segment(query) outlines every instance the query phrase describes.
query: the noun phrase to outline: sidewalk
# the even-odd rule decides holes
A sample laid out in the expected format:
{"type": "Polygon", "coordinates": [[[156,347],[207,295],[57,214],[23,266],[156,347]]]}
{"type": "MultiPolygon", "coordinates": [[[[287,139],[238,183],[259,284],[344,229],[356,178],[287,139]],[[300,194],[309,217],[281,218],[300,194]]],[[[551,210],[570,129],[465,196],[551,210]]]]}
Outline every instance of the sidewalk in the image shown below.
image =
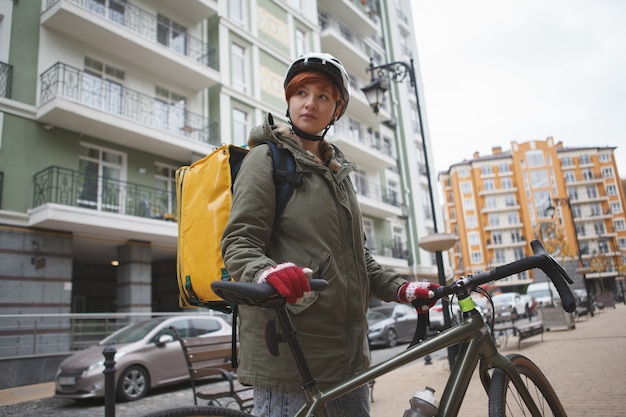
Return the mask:
{"type": "MultiPolygon", "coordinates": [[[[569,416],[593,416],[616,417],[625,415],[626,406],[624,396],[626,389],[626,305],[620,304],[614,308],[606,308],[592,318],[582,318],[573,330],[554,330],[544,333],[544,340],[537,336],[522,341],[521,350],[517,351],[517,337],[511,335],[506,347],[500,351],[505,354],[518,352],[534,361],[550,381],[569,416]]],[[[374,391],[374,401],[370,410],[373,417],[401,417],[408,406],[413,393],[427,386],[434,388],[437,399],[443,391],[449,374],[448,362],[446,357],[426,366],[423,361],[408,365],[377,380],[374,391]]],[[[475,374],[467,393],[459,415],[468,416],[487,416],[487,397],[478,378],[475,374]]]]}
{"type": "MultiPolygon", "coordinates": [[[[535,362],[550,381],[570,416],[593,416],[612,417],[623,416],[626,408],[623,397],[626,387],[626,306],[620,303],[615,309],[607,308],[593,317],[577,321],[575,330],[554,330],[544,333],[544,342],[539,335],[523,341],[519,352],[535,362]]],[[[409,400],[414,392],[428,386],[434,388],[436,398],[442,393],[449,373],[448,362],[446,358],[433,361],[433,365],[426,365],[423,360],[406,366],[392,373],[377,379],[374,391],[374,401],[371,405],[371,416],[376,417],[400,417],[409,406],[409,400]]],[[[53,385],[51,382],[0,391],[0,415],[10,414],[28,417],[58,416],[62,415],[85,416],[104,415],[102,403],[77,405],[53,399],[53,385]],[[19,404],[19,409],[27,407],[27,411],[13,412],[12,404],[19,404]]],[[[157,392],[143,400],[117,405],[117,416],[136,416],[167,407],[191,404],[193,400],[189,388],[176,391],[157,392]]],[[[487,416],[487,398],[476,376],[468,389],[460,414],[464,416],[487,416]]],[[[511,336],[502,352],[509,353],[517,352],[517,337],[511,336]]]]}

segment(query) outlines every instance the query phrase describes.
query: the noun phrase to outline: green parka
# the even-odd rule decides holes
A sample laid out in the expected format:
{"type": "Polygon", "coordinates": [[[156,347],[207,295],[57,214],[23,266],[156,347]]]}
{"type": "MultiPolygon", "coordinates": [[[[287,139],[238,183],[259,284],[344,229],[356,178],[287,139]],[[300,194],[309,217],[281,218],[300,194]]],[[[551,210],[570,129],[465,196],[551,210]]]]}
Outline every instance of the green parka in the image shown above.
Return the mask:
{"type": "MultiPolygon", "coordinates": [[[[315,278],[323,278],[329,282],[328,288],[305,299],[303,303],[288,306],[313,375],[323,389],[369,367],[366,314],[371,294],[386,301],[397,301],[398,288],[406,281],[397,273],[386,270],[375,261],[366,248],[360,208],[349,174],[354,168],[332,144],[328,148],[329,161],[324,164],[301,147],[287,126],[274,124],[270,114],[264,124],[253,129],[248,142],[251,149],[244,161],[234,186],[232,211],[222,239],[222,251],[227,269],[236,280],[256,282],[265,268],[284,262],[292,262],[299,266],[312,268],[315,278]],[[275,220],[275,191],[272,162],[268,145],[260,143],[269,140],[273,141],[291,152],[303,177],[301,186],[295,189],[282,214],[275,220]]],[[[242,383],[285,392],[298,392],[301,381],[287,344],[280,344],[280,357],[270,356],[265,345],[264,331],[267,321],[275,318],[275,312],[254,307],[240,306],[240,363],[237,374],[242,383]]]]}

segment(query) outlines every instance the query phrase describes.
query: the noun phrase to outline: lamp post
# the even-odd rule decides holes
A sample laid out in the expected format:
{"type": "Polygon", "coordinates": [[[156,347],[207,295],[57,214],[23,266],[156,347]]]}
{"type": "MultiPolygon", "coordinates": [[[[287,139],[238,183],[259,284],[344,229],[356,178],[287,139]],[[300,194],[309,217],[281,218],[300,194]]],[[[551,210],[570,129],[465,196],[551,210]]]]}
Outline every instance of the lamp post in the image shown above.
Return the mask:
{"type": "Polygon", "coordinates": [[[582,262],[582,256],[580,248],[579,238],[574,218],[574,214],[569,197],[559,198],[553,198],[549,195],[548,206],[545,210],[552,219],[557,209],[552,204],[553,201],[556,206],[567,206],[571,216],[574,233],[578,266],[581,271],[586,292],[587,292],[587,306],[589,313],[592,317],[594,316],[593,307],[593,302],[592,304],[589,288],[589,283],[585,272],[582,272],[583,263],[582,262]]]}
{"type": "MultiPolygon", "coordinates": [[[[361,89],[365,95],[370,106],[375,114],[378,114],[380,108],[384,100],[385,94],[388,89],[390,80],[398,84],[408,78],[413,88],[416,100],[418,121],[422,140],[422,144],[430,203],[431,213],[433,220],[433,229],[434,235],[438,235],[437,216],[437,212],[435,203],[426,142],[424,131],[417,83],[413,59],[408,63],[400,61],[374,66],[373,58],[370,58],[370,64],[367,70],[371,75],[371,79],[370,83],[361,89]]],[[[438,249],[435,253],[439,284],[443,286],[446,282],[444,271],[442,251],[438,249]]],[[[451,324],[447,300],[442,300],[444,323],[444,328],[449,328],[451,324]]],[[[448,358],[451,368],[454,363],[453,351],[449,349],[448,354],[448,358]]]]}

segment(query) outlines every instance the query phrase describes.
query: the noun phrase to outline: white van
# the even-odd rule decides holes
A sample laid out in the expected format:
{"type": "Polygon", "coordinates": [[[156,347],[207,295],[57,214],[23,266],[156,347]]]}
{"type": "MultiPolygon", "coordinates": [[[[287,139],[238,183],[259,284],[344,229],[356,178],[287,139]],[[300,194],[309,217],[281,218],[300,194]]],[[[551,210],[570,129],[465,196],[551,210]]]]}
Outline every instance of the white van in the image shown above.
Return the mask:
{"type": "Polygon", "coordinates": [[[554,285],[550,282],[539,282],[530,284],[527,289],[526,294],[531,296],[535,299],[537,303],[545,306],[548,305],[558,305],[560,302],[560,297],[554,285]]]}

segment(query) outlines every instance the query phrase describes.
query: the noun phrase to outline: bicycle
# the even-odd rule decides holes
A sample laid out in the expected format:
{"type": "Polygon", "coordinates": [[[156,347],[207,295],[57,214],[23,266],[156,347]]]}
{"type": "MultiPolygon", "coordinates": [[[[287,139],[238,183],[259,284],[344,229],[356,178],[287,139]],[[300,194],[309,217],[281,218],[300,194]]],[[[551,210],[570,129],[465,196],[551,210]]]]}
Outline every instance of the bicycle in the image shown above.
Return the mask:
{"type": "MultiPolygon", "coordinates": [[[[529,359],[519,354],[503,355],[499,353],[489,326],[475,307],[470,292],[485,284],[538,267],[549,276],[561,297],[563,309],[569,313],[575,310],[575,301],[568,286],[572,281],[560,265],[545,250],[538,240],[531,241],[533,255],[484,272],[460,278],[450,285],[440,287],[435,292],[435,299],[451,296],[458,297],[463,316],[461,322],[428,339],[423,340],[384,362],[379,363],[323,392],[319,388],[308,367],[283,298],[279,296],[271,286],[237,282],[214,282],[213,289],[228,302],[274,309],[284,334],[294,336],[286,338],[303,381],[301,387],[306,397],[306,403],[294,417],[328,417],[324,404],[346,393],[402,366],[445,348],[457,346],[457,355],[438,405],[438,411],[431,407],[432,414],[418,414],[408,409],[404,416],[436,416],[444,417],[457,416],[474,371],[478,367],[481,382],[488,396],[488,416],[493,417],[522,415],[543,416],[566,416],[565,410],[551,385],[538,367],[529,359]]],[[[247,413],[237,410],[206,406],[192,406],[163,410],[143,417],[251,417],[247,413]]],[[[320,291],[329,284],[323,280],[315,279],[311,281],[312,290],[320,291]]]]}

